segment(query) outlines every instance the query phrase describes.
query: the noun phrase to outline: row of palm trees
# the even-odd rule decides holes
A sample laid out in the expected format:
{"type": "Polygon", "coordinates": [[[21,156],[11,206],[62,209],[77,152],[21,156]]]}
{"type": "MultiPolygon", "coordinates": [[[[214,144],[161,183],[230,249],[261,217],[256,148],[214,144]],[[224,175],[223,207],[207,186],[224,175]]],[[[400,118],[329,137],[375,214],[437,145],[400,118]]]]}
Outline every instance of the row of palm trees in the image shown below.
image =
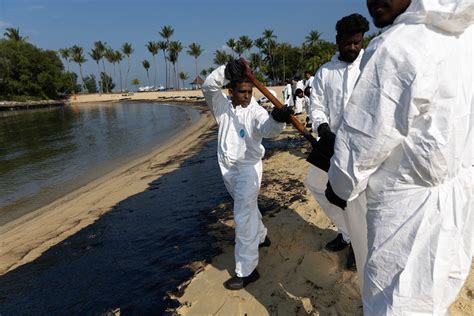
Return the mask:
{"type": "MultiPolygon", "coordinates": [[[[321,39],[321,33],[315,30],[309,32],[301,46],[293,46],[287,43],[277,43],[277,37],[272,29],[265,29],[260,37],[253,40],[245,35],[227,40],[226,45],[228,49],[219,49],[215,51],[213,61],[215,65],[222,65],[235,58],[244,57],[249,60],[252,68],[259,71],[262,76],[276,83],[280,83],[300,72],[307,70],[314,71],[318,66],[329,60],[335,51],[335,45],[321,39]],[[258,51],[251,52],[254,46],[258,51]]],[[[152,62],[146,59],[142,61],[142,65],[146,72],[149,86],[150,84],[150,68],[153,67],[153,87],[157,85],[157,57],[161,52],[164,59],[166,88],[179,88],[183,78],[188,78],[187,74],[179,71],[179,60],[184,48],[183,44],[179,41],[172,40],[174,29],[169,25],[164,25],[158,33],[162,39],[158,41],[150,41],[145,45],[152,58],[152,62]]],[[[126,56],[128,64],[125,80],[127,84],[130,69],[131,57],[134,51],[131,44],[125,42],[119,50],[114,50],[104,42],[98,41],[88,54],[96,62],[101,79],[110,80],[118,67],[121,91],[123,88],[121,62],[126,56]],[[111,66],[108,73],[104,61],[108,61],[111,66]],[[101,73],[109,75],[102,77],[101,73]],[[102,69],[99,68],[102,62],[102,69]]],[[[65,59],[68,66],[70,60],[78,64],[83,83],[82,64],[87,61],[82,48],[76,45],[70,48],[60,50],[61,56],[65,59]]],[[[188,45],[186,53],[195,59],[196,77],[200,74],[204,76],[211,71],[212,67],[198,72],[198,59],[204,51],[199,44],[194,42],[188,45]]],[[[102,86],[108,87],[107,81],[102,86]]],[[[105,89],[104,92],[110,92],[105,89]]]]}
{"type": "MultiPolygon", "coordinates": [[[[153,84],[156,88],[157,70],[157,65],[156,56],[161,51],[164,58],[166,88],[175,87],[180,88],[179,80],[187,79],[188,75],[179,71],[179,57],[184,48],[182,42],[170,40],[175,30],[169,25],[164,25],[159,32],[163,40],[159,41],[150,41],[145,45],[147,49],[152,56],[153,68],[153,84]]],[[[122,80],[122,70],[121,63],[125,56],[127,59],[127,69],[125,77],[125,83],[128,83],[128,79],[131,63],[131,55],[135,52],[131,44],[127,42],[123,44],[121,48],[116,50],[108,46],[106,42],[97,41],[91,50],[88,54],[97,65],[99,75],[98,78],[112,78],[112,71],[115,78],[116,76],[116,70],[118,67],[120,86],[121,91],[125,90],[122,80]],[[104,61],[105,59],[111,66],[108,72],[104,61]],[[108,75],[103,77],[102,73],[108,75]]],[[[75,45],[69,48],[64,48],[59,50],[60,56],[66,61],[67,69],[69,71],[69,62],[71,61],[78,64],[82,83],[84,86],[84,78],[82,70],[82,66],[87,60],[82,47],[75,45]]],[[[195,58],[196,76],[198,76],[198,58],[202,54],[203,50],[198,43],[191,43],[188,47],[187,54],[195,58]]],[[[148,84],[150,84],[150,79],[149,70],[151,66],[149,60],[142,60],[142,65],[145,69],[147,74],[148,84]]],[[[101,87],[109,87],[109,83],[101,83],[101,87]]],[[[102,92],[111,92],[106,89],[102,92]]]]}

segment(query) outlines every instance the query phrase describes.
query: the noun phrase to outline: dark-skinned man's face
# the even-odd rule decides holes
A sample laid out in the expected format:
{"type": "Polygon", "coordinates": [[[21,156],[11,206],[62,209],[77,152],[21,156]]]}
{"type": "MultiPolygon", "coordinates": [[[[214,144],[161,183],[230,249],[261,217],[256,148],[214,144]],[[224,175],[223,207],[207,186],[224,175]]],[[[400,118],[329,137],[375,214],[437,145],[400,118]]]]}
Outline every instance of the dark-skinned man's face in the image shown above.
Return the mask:
{"type": "Polygon", "coordinates": [[[237,83],[234,89],[230,88],[229,87],[229,92],[233,106],[241,105],[243,107],[247,107],[249,104],[251,100],[252,96],[253,84],[248,82],[244,82],[242,83],[237,83]]]}
{"type": "Polygon", "coordinates": [[[351,63],[356,60],[362,48],[363,42],[363,33],[357,33],[355,34],[348,34],[342,35],[337,37],[337,42],[339,53],[339,59],[346,62],[351,63]]]}
{"type": "Polygon", "coordinates": [[[367,5],[369,13],[373,19],[373,23],[379,28],[382,28],[392,24],[395,19],[401,14],[406,11],[412,0],[367,0],[367,5]]]}

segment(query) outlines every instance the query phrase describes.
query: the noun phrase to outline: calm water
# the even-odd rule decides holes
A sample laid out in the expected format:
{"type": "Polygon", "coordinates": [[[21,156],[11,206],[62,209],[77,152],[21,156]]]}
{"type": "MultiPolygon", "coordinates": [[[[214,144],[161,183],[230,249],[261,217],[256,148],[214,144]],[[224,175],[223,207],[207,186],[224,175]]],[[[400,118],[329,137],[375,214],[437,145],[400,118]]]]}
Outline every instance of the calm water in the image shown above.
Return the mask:
{"type": "Polygon", "coordinates": [[[54,200],[80,186],[110,171],[120,165],[154,149],[177,133],[181,129],[199,117],[198,111],[183,107],[132,102],[101,105],[86,105],[28,111],[10,112],[0,112],[0,225],[54,200]]]}

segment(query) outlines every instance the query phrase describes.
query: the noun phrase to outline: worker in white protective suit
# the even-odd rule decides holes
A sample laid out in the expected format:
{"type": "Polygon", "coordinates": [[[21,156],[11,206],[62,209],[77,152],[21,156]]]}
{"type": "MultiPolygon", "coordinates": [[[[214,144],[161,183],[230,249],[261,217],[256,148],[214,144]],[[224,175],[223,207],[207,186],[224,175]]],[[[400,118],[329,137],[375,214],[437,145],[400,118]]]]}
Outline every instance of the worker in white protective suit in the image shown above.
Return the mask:
{"type": "MultiPolygon", "coordinates": [[[[351,14],[338,21],[336,25],[338,52],[331,61],[321,66],[316,73],[311,91],[310,116],[313,130],[317,132],[324,142],[326,136],[334,138],[333,134],[337,132],[341,124],[344,108],[360,73],[359,66],[363,53],[362,49],[364,33],[369,30],[369,22],[359,14],[351,14]]],[[[360,280],[363,276],[363,269],[367,253],[365,214],[366,212],[365,197],[361,196],[357,201],[350,203],[345,211],[339,207],[330,203],[325,196],[326,185],[328,181],[327,172],[328,166],[322,169],[310,165],[307,177],[304,182],[306,186],[312,193],[322,209],[337,228],[338,234],[336,238],[328,242],[325,247],[329,251],[340,251],[349,246],[349,253],[346,263],[347,268],[353,270],[357,269],[360,273],[360,280]],[[352,235],[357,236],[351,244],[352,235]]],[[[329,144],[332,150],[333,144],[329,144]]]]}
{"type": "Polygon", "coordinates": [[[224,285],[227,289],[236,290],[243,288],[248,284],[257,280],[259,275],[256,269],[259,256],[259,247],[270,246],[270,241],[267,236],[267,230],[263,224],[257,202],[262,176],[262,158],[264,154],[264,148],[261,143],[263,138],[274,137],[284,129],[286,121],[288,123],[292,108],[274,109],[271,116],[255,100],[252,96],[253,85],[244,74],[247,66],[238,59],[218,68],[209,75],[202,86],[202,90],[207,103],[218,125],[218,145],[217,154],[219,164],[226,188],[234,200],[233,209],[235,225],[235,276],[226,281],[224,285]],[[230,101],[220,89],[229,82],[230,101]]]}
{"type": "Polygon", "coordinates": [[[314,77],[310,71],[306,70],[304,74],[305,79],[304,86],[305,84],[305,89],[309,87],[310,88],[311,88],[313,83],[314,77]]]}
{"type": "Polygon", "coordinates": [[[367,200],[368,254],[364,277],[363,306],[365,315],[445,315],[462,287],[470,269],[473,252],[473,130],[473,80],[474,42],[473,38],[474,2],[459,0],[387,0],[383,1],[367,0],[367,6],[376,26],[385,28],[383,33],[371,42],[364,55],[361,65],[361,73],[345,110],[342,124],[338,131],[329,174],[328,199],[338,203],[337,198],[350,201],[365,191],[367,200]]]}
{"type": "Polygon", "coordinates": [[[285,86],[283,93],[284,99],[284,104],[289,106],[293,106],[294,102],[293,101],[293,93],[291,81],[289,81],[285,86]]]}

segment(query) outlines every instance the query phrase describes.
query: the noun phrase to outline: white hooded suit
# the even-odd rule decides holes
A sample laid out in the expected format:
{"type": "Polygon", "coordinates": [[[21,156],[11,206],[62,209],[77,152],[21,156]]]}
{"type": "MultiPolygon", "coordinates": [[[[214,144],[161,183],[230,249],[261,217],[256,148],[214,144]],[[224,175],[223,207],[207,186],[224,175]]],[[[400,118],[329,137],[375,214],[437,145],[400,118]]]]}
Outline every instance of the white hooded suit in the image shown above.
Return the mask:
{"type": "Polygon", "coordinates": [[[248,106],[244,108],[239,105],[234,108],[231,102],[221,90],[224,85],[228,83],[224,76],[225,66],[220,66],[207,77],[202,87],[205,99],[218,124],[218,147],[217,152],[219,165],[226,187],[234,201],[233,209],[235,225],[235,248],[236,274],[240,277],[245,277],[251,274],[258,264],[258,247],[265,239],[267,231],[261,220],[261,216],[257,203],[262,174],[262,158],[265,151],[261,143],[263,138],[274,137],[284,129],[285,124],[274,121],[266,110],[257,103],[254,98],[248,106]]]}
{"type": "Polygon", "coordinates": [[[337,134],[334,154],[328,176],[336,195],[349,201],[365,191],[367,199],[368,255],[365,272],[363,296],[364,313],[368,315],[443,315],[454,300],[469,273],[473,251],[473,138],[473,76],[474,46],[472,25],[474,18],[474,1],[430,1],[412,0],[411,5],[384,33],[372,41],[366,51],[361,64],[361,74],[345,110],[343,122],[337,134]]]}
{"type": "MultiPolygon", "coordinates": [[[[359,67],[363,53],[362,49],[357,58],[354,62],[350,63],[339,60],[339,54],[334,55],[331,61],[321,66],[316,73],[313,82],[311,93],[309,114],[313,129],[315,132],[320,124],[327,123],[333,133],[336,133],[341,123],[343,114],[344,108],[351,94],[356,81],[360,73],[359,67]]],[[[351,239],[347,220],[348,210],[344,211],[340,208],[330,203],[325,196],[325,192],[328,179],[326,172],[314,166],[310,166],[307,177],[305,179],[305,184],[312,193],[325,213],[335,225],[345,241],[349,243],[351,239]]],[[[352,210],[351,213],[365,214],[365,204],[362,209],[352,210]]],[[[365,236],[365,222],[361,225],[356,225],[365,236]]],[[[366,250],[360,250],[364,253],[360,259],[356,257],[356,261],[361,263],[367,252],[366,250]]],[[[351,203],[348,207],[349,210],[352,206],[356,207],[360,203],[351,203]]]]}

